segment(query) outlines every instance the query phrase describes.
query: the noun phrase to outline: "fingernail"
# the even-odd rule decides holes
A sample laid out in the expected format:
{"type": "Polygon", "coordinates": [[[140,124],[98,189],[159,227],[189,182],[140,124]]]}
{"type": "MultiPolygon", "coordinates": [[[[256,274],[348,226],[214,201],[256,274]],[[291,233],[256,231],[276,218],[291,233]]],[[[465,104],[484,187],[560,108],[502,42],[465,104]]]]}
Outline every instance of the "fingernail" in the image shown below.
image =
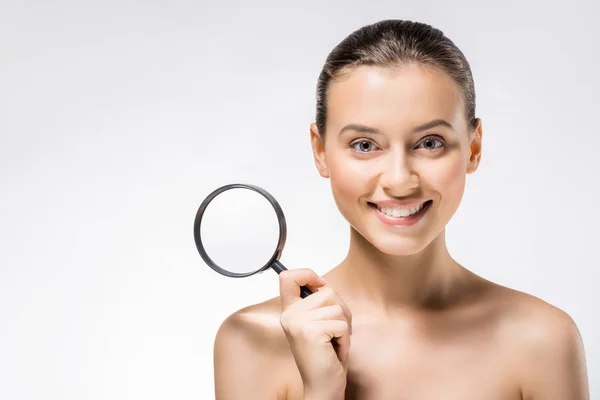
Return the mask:
{"type": "Polygon", "coordinates": [[[319,279],[320,277],[321,281],[325,283],[326,285],[328,283],[326,279],[324,277],[320,276],[319,279]]]}

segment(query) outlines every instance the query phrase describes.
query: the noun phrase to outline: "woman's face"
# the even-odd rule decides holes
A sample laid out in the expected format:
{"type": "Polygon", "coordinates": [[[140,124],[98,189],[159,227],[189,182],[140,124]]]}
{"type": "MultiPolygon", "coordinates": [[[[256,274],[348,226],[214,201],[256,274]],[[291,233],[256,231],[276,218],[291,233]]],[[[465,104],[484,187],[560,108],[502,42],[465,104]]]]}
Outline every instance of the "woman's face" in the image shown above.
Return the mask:
{"type": "Polygon", "coordinates": [[[393,255],[410,255],[421,251],[440,234],[457,209],[462,198],[467,174],[475,171],[479,163],[481,147],[481,125],[473,132],[468,131],[460,88],[448,75],[412,64],[398,68],[363,66],[354,69],[330,84],[327,101],[328,117],[324,144],[319,136],[316,124],[311,124],[311,138],[316,163],[321,175],[330,179],[334,199],[341,213],[358,232],[382,252],[393,255]],[[398,217],[404,212],[398,209],[420,204],[428,200],[432,202],[414,217],[398,217]],[[371,204],[394,200],[402,203],[386,204],[383,211],[371,204]],[[416,128],[437,120],[446,121],[451,127],[443,123],[417,130],[416,128]]]}

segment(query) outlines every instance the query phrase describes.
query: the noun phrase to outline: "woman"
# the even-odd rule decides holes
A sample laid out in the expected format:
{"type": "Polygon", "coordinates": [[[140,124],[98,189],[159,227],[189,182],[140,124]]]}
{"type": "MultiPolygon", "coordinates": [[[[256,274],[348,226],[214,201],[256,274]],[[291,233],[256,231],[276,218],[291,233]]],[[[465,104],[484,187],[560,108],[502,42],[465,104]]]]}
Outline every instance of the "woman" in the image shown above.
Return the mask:
{"type": "Polygon", "coordinates": [[[341,399],[581,400],[589,398],[585,357],[578,329],[567,313],[533,296],[492,283],[467,270],[450,256],[445,241],[445,227],[457,209],[464,193],[466,175],[477,171],[482,151],[482,123],[475,115],[475,93],[470,67],[461,51],[441,31],[422,23],[389,19],[361,28],[347,37],[330,53],[318,81],[316,122],[310,125],[310,139],[319,175],[329,179],[337,206],[350,225],[351,239],[346,258],[322,278],[306,267],[280,273],[280,297],[236,311],[223,322],[215,341],[215,387],[217,399],[283,399],[326,400],[341,399]],[[303,300],[299,294],[301,285],[308,285],[314,293],[303,300]]]}

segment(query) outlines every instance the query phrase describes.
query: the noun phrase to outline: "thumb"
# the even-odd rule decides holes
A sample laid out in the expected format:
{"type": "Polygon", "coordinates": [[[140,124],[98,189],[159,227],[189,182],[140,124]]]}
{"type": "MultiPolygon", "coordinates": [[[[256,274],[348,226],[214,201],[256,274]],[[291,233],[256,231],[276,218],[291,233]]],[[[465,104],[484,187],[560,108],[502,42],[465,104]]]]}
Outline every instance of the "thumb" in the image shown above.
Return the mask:
{"type": "Polygon", "coordinates": [[[324,286],[327,283],[312,270],[307,268],[300,268],[298,269],[291,269],[283,271],[279,274],[280,289],[280,293],[282,304],[284,310],[291,305],[302,300],[300,293],[300,286],[306,286],[314,292],[320,287],[324,286]]]}

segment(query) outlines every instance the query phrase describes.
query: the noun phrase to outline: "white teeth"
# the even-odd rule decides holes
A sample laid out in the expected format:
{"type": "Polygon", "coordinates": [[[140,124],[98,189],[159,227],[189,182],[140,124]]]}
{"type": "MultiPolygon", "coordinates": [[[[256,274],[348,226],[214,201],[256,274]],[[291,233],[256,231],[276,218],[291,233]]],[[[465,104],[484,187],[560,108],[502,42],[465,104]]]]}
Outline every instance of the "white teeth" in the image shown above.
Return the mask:
{"type": "Polygon", "coordinates": [[[425,203],[423,203],[417,206],[408,208],[387,208],[377,207],[381,212],[389,216],[394,217],[407,217],[416,213],[422,209],[425,203]]]}

